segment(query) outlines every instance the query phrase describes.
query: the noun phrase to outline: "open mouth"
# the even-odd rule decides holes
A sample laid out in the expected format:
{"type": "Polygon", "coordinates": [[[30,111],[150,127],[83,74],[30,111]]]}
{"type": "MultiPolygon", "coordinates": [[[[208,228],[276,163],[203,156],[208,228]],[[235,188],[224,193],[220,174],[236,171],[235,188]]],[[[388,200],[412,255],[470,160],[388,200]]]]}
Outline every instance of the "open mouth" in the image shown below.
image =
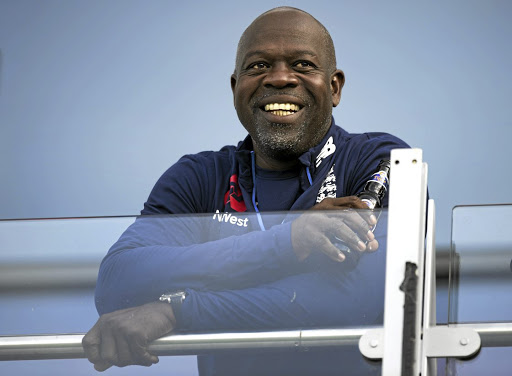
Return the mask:
{"type": "Polygon", "coordinates": [[[300,111],[301,107],[300,105],[289,103],[269,103],[271,104],[266,104],[264,107],[264,111],[272,114],[278,116],[287,116],[292,115],[299,111],[300,111]]]}

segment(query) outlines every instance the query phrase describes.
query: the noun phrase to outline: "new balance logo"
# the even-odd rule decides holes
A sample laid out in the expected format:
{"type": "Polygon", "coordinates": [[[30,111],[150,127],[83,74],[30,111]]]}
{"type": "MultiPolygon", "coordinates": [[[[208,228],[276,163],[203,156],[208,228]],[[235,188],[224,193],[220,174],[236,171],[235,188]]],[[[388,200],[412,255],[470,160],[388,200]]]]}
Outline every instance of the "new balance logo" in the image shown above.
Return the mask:
{"type": "Polygon", "coordinates": [[[317,167],[322,163],[323,159],[327,158],[330,155],[334,153],[336,149],[336,145],[333,142],[333,138],[331,135],[324,146],[318,155],[316,159],[316,167],[317,167]]]}
{"type": "Polygon", "coordinates": [[[220,222],[229,223],[229,224],[236,225],[240,227],[248,227],[248,218],[239,218],[236,216],[226,212],[221,214],[219,210],[216,210],[216,212],[213,216],[213,219],[217,219],[219,223],[220,222]]]}

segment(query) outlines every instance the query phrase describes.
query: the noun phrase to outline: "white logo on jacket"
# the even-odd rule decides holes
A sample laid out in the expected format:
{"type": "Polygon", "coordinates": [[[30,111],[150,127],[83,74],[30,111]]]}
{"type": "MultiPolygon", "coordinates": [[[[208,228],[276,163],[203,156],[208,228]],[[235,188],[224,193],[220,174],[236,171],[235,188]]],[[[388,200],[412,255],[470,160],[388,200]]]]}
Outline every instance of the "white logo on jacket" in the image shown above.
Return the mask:
{"type": "Polygon", "coordinates": [[[328,197],[331,198],[335,198],[336,196],[336,177],[334,174],[334,164],[329,171],[320,188],[317,197],[316,202],[318,203],[322,201],[324,199],[328,197]]]}
{"type": "Polygon", "coordinates": [[[221,214],[219,210],[216,210],[215,214],[213,215],[213,219],[217,219],[219,223],[220,222],[224,222],[227,223],[241,227],[248,227],[247,221],[250,219],[246,218],[239,218],[231,213],[226,212],[221,214]]]}
{"type": "Polygon", "coordinates": [[[324,159],[335,152],[336,148],[336,146],[333,142],[333,138],[331,135],[327,141],[318,155],[316,159],[316,167],[317,167],[322,163],[323,159],[324,159]]]}

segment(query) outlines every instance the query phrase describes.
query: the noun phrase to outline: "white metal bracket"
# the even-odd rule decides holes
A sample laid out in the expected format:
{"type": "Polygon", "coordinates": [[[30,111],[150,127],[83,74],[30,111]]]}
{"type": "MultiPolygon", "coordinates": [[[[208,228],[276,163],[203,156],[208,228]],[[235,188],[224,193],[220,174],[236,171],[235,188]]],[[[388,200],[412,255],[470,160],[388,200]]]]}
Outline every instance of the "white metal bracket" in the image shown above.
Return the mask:
{"type": "MultiPolygon", "coordinates": [[[[424,355],[429,358],[440,358],[448,357],[463,358],[470,357],[478,352],[481,346],[481,340],[479,335],[475,329],[459,327],[453,328],[445,326],[437,326],[437,327],[425,329],[423,336],[423,341],[424,355]]],[[[384,331],[382,328],[371,329],[362,335],[359,341],[359,351],[367,358],[375,360],[382,359],[384,352],[384,346],[383,337],[384,331]]]]}
{"type": "Polygon", "coordinates": [[[425,356],[429,358],[451,357],[460,358],[470,357],[478,352],[481,346],[481,340],[479,335],[474,329],[468,328],[452,328],[445,326],[439,326],[426,329],[423,335],[423,344],[425,356]]]}
{"type": "Polygon", "coordinates": [[[371,329],[362,335],[359,341],[359,349],[362,355],[369,359],[378,360],[383,358],[384,350],[384,344],[383,339],[384,331],[382,327],[377,329],[371,329]]]}

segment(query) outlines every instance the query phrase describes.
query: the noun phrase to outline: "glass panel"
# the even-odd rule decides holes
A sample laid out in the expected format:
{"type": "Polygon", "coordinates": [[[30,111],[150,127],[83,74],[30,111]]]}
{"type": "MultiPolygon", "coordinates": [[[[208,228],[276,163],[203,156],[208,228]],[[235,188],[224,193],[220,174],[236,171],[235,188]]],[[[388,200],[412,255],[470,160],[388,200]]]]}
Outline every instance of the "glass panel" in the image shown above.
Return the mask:
{"type": "MultiPolygon", "coordinates": [[[[512,291],[511,287],[512,277],[511,265],[512,255],[512,238],[510,230],[512,226],[512,205],[483,205],[481,206],[458,206],[453,209],[449,299],[449,323],[494,323],[499,322],[512,323],[512,291]]],[[[512,348],[488,347],[482,349],[478,356],[470,361],[462,361],[451,359],[447,362],[447,374],[462,375],[480,375],[490,371],[494,375],[510,375],[509,359],[512,355],[512,348]]]]}
{"type": "Polygon", "coordinates": [[[509,285],[512,280],[511,262],[512,258],[512,205],[488,205],[484,206],[456,206],[453,211],[452,234],[452,246],[450,293],[450,314],[449,322],[455,323],[474,322],[505,322],[512,321],[512,290],[509,285]]]}
{"type": "MultiPolygon", "coordinates": [[[[379,244],[378,252],[360,252],[347,239],[347,226],[354,227],[370,215],[369,211],[310,211],[275,213],[215,213],[199,215],[23,220],[0,220],[0,336],[88,332],[97,319],[94,294],[99,265],[106,254],[98,282],[96,306],[102,313],[156,301],[162,293],[184,289],[189,293],[183,304],[177,334],[212,332],[256,331],[331,328],[353,328],[382,325],[383,309],[387,211],[378,212],[379,222],[374,232],[379,244]],[[340,257],[338,250],[344,255],[344,262],[335,262],[325,254],[331,252],[331,258],[340,257]],[[296,252],[305,259],[299,263],[296,252]]],[[[365,361],[355,346],[311,348],[299,354],[294,350],[250,351],[220,354],[214,359],[219,365],[233,364],[237,367],[258,364],[286,365],[288,372],[292,367],[340,367],[367,374],[379,374],[380,364],[365,361]]],[[[31,366],[43,373],[68,374],[71,366],[77,373],[90,374],[92,367],[86,359],[75,360],[9,361],[0,363],[9,375],[31,366]]],[[[164,369],[187,375],[197,374],[196,356],[161,357],[161,364],[148,368],[130,367],[113,371],[125,374],[157,374],[164,369]]],[[[358,234],[368,245],[365,233],[358,234]]]]}

